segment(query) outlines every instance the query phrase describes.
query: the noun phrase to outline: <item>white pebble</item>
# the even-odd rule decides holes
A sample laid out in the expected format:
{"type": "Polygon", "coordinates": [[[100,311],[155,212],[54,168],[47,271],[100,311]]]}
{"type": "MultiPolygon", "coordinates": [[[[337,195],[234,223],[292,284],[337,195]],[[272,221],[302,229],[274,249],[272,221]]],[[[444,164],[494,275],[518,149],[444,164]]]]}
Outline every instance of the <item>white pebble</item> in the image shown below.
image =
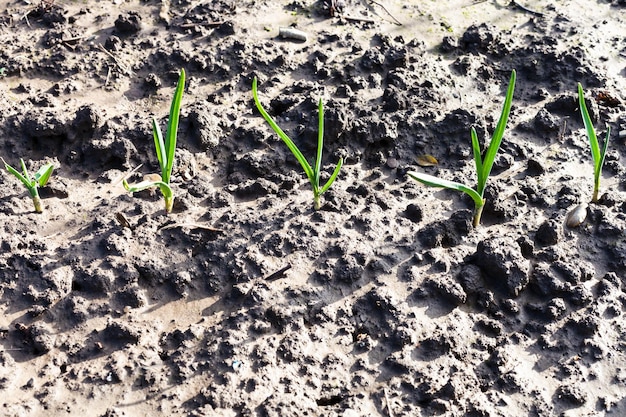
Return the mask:
{"type": "Polygon", "coordinates": [[[307,34],[304,32],[300,30],[291,28],[285,28],[281,27],[280,29],[279,27],[279,35],[283,38],[290,38],[295,40],[306,41],[307,39],[307,34]]]}

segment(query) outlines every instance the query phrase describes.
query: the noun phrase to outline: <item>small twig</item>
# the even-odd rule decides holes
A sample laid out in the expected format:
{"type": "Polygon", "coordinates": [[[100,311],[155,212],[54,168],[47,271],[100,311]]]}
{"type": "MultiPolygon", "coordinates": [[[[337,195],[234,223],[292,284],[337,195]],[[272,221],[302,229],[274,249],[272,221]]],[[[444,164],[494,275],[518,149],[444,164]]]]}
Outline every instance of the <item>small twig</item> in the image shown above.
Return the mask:
{"type": "Polygon", "coordinates": [[[61,43],[71,50],[75,50],[76,48],[76,44],[71,44],[80,41],[86,37],[84,36],[75,36],[77,37],[73,37],[61,40],[61,43]]]}
{"type": "Polygon", "coordinates": [[[143,164],[139,164],[139,165],[128,172],[122,175],[112,183],[112,185],[116,185],[120,183],[125,179],[127,179],[141,168],[143,164]]]}
{"type": "Polygon", "coordinates": [[[388,416],[389,417],[394,417],[390,404],[390,402],[388,394],[386,387],[383,389],[386,405],[388,416]]]}
{"type": "Polygon", "coordinates": [[[375,23],[376,21],[372,19],[368,18],[364,18],[351,16],[343,15],[342,17],[349,21],[363,22],[370,23],[375,23]]]}
{"type": "Polygon", "coordinates": [[[511,3],[512,4],[518,8],[524,11],[537,16],[543,16],[544,14],[540,12],[533,10],[523,5],[519,2],[515,0],[512,0],[511,3]]]}
{"type": "Polygon", "coordinates": [[[118,58],[105,48],[102,44],[98,44],[98,48],[105,53],[114,60],[115,64],[126,74],[130,73],[126,66],[120,63],[118,59],[118,58]]]}
{"type": "Polygon", "coordinates": [[[192,229],[200,229],[209,231],[214,232],[224,232],[224,230],[223,229],[215,228],[211,226],[209,226],[193,223],[173,223],[175,224],[171,224],[161,227],[161,230],[165,230],[179,227],[181,228],[186,227],[192,229]]]}
{"type": "Polygon", "coordinates": [[[115,61],[115,63],[119,65],[117,61],[118,61],[116,57],[101,44],[98,44],[98,48],[104,52],[115,61]]]}
{"type": "Polygon", "coordinates": [[[561,128],[560,128],[558,136],[558,140],[559,142],[563,141],[566,130],[567,124],[567,118],[564,118],[562,122],[561,128]]]}
{"type": "Polygon", "coordinates": [[[20,18],[25,20],[29,28],[32,28],[28,18],[28,15],[37,10],[40,9],[45,13],[50,12],[54,4],[55,0],[42,0],[39,5],[36,6],[31,8],[20,18]]]}
{"type": "Polygon", "coordinates": [[[225,22],[221,21],[211,21],[213,22],[195,23],[188,23],[179,25],[178,27],[182,29],[188,29],[193,28],[199,26],[203,26],[214,27],[222,25],[225,22]]]}
{"type": "Polygon", "coordinates": [[[71,42],[75,42],[84,39],[85,36],[83,35],[79,36],[77,36],[65,39],[64,40],[63,38],[61,42],[67,43],[71,42]]]}
{"type": "Polygon", "coordinates": [[[263,278],[256,278],[252,281],[249,290],[245,294],[246,297],[249,296],[256,286],[260,284],[263,280],[266,281],[274,281],[282,277],[286,271],[290,269],[292,265],[288,264],[285,266],[278,270],[263,278]]]}
{"type": "Polygon", "coordinates": [[[111,74],[111,69],[110,65],[107,69],[107,75],[105,81],[105,87],[108,86],[111,74]]]}
{"type": "Polygon", "coordinates": [[[273,281],[279,278],[284,275],[285,272],[291,268],[291,264],[287,264],[286,266],[280,269],[265,277],[264,280],[269,281],[273,281]]]}
{"type": "Polygon", "coordinates": [[[382,8],[395,22],[397,25],[402,26],[402,23],[397,19],[386,9],[384,5],[374,0],[369,0],[371,4],[372,3],[375,4],[382,8]]]}

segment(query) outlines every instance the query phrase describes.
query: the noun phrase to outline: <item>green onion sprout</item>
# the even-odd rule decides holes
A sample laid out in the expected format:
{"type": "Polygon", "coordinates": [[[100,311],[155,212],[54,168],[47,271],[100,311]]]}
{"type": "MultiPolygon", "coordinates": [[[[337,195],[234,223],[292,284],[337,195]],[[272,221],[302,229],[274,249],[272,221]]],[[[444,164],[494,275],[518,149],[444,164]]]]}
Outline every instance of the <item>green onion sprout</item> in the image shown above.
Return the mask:
{"type": "Polygon", "coordinates": [[[475,190],[463,184],[456,182],[441,179],[434,176],[409,170],[408,175],[412,178],[428,186],[445,188],[460,191],[469,195],[474,202],[475,206],[473,221],[474,228],[479,226],[482,213],[485,203],[484,192],[496,155],[501,144],[511,108],[516,79],[516,71],[512,70],[504,104],[500,117],[490,143],[485,154],[484,159],[481,156],[480,144],[475,130],[472,126],[471,134],[473,153],[476,168],[477,182],[477,186],[475,190]]]}
{"type": "Polygon", "coordinates": [[[600,182],[601,171],[605,160],[606,152],[608,147],[610,134],[610,126],[607,125],[607,131],[605,140],[602,149],[600,148],[594,127],[588,112],[585,101],[582,85],[578,82],[578,93],[579,105],[582,117],[590,143],[594,169],[594,184],[592,202],[597,202],[600,182]]]}
{"type": "Polygon", "coordinates": [[[153,137],[157,156],[161,172],[161,181],[143,181],[131,186],[124,178],[123,183],[124,188],[131,193],[141,191],[153,187],[158,186],[165,199],[165,207],[166,213],[170,213],[173,209],[174,195],[170,185],[171,177],[175,154],[181,103],[185,84],[185,72],[182,68],[171,105],[165,140],[159,127],[156,118],[152,119],[153,137]]]}
{"type": "Polygon", "coordinates": [[[336,179],[343,164],[343,158],[340,158],[332,174],[326,183],[320,187],[320,177],[324,128],[324,111],[322,99],[319,100],[318,109],[319,115],[317,152],[314,166],[312,167],[295,144],[276,123],[263,107],[258,99],[257,90],[257,78],[255,77],[253,81],[252,90],[255,103],[257,108],[266,121],[284,142],[299,162],[308,178],[313,188],[314,204],[314,210],[320,210],[320,196],[327,191],[336,179]]]}
{"type": "Polygon", "coordinates": [[[38,191],[38,187],[42,187],[46,185],[51,176],[54,169],[54,165],[50,163],[44,165],[35,173],[34,178],[31,178],[23,159],[20,159],[20,164],[23,172],[21,173],[0,158],[5,165],[5,168],[25,185],[29,192],[33,201],[35,210],[38,213],[42,213],[43,210],[41,200],[38,191]]]}

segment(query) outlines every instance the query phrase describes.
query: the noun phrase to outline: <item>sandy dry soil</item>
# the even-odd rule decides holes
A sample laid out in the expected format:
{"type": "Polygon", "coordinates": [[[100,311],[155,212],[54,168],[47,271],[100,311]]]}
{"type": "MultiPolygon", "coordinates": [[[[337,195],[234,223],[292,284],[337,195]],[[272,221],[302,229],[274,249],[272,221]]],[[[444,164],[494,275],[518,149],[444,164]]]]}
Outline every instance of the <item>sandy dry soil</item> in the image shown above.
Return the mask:
{"type": "Polygon", "coordinates": [[[5,171],[0,174],[0,415],[5,416],[480,416],[625,416],[626,412],[626,16],[625,1],[313,1],[69,0],[4,0],[0,6],[0,156],[15,167],[23,157],[32,172],[46,162],[56,166],[51,182],[41,189],[45,210],[37,215],[23,185],[5,171]],[[471,227],[472,201],[460,193],[425,187],[406,176],[411,169],[475,185],[469,130],[474,126],[485,149],[499,116],[511,70],[518,74],[509,124],[486,192],[487,204],[480,227],[471,227]],[[120,179],[129,174],[131,183],[159,170],[150,128],[153,115],[164,129],[180,68],[187,72],[173,182],[176,201],[173,213],[166,215],[159,191],[125,192],[120,179]],[[311,160],[315,156],[318,99],[325,103],[324,180],[340,156],[346,160],[341,173],[315,212],[310,185],[296,160],[256,110],[250,89],[256,75],[262,103],[311,160]],[[577,103],[576,84],[581,82],[600,138],[612,130],[597,203],[591,203],[593,172],[591,154],[577,103]],[[569,210],[585,203],[584,222],[571,228],[565,225],[569,210]],[[278,36],[280,27],[294,27],[307,34],[305,41],[278,36]],[[423,156],[433,155],[439,164],[423,167],[423,156]]]}

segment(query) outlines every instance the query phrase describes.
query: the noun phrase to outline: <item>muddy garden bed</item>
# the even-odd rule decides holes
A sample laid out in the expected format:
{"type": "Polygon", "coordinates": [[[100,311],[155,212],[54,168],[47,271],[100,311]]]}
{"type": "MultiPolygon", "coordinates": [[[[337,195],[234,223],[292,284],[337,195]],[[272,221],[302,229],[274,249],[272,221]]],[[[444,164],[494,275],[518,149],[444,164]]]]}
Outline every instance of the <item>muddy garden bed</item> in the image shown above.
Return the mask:
{"type": "Polygon", "coordinates": [[[5,171],[0,176],[0,414],[8,416],[59,415],[120,416],[593,416],[626,414],[626,143],[626,15],[623,1],[340,1],[42,0],[9,0],[0,5],[0,156],[15,166],[22,156],[31,170],[50,161],[56,168],[49,185],[41,189],[45,210],[37,215],[22,185],[5,171]],[[474,126],[484,146],[494,130],[512,69],[518,74],[510,121],[486,191],[487,203],[480,228],[471,227],[472,201],[459,193],[424,187],[405,175],[411,169],[474,185],[470,130],[474,126]],[[173,184],[176,195],[174,212],[166,216],[159,191],[126,194],[119,180],[133,169],[132,182],[158,170],[150,124],[153,115],[164,128],[171,98],[181,67],[187,74],[173,184]],[[256,75],[262,103],[311,160],[316,151],[318,98],[325,103],[324,179],[341,156],[346,160],[338,178],[315,212],[309,184],[294,157],[257,113],[250,87],[256,75]],[[591,199],[593,171],[589,145],[578,109],[576,83],[583,84],[593,120],[601,138],[609,125],[612,133],[602,177],[599,203],[589,204],[584,222],[573,229],[564,224],[570,209],[591,199]],[[279,27],[293,27],[307,34],[306,41],[279,37],[279,27]],[[437,158],[436,166],[419,166],[425,154],[437,158]]]}

